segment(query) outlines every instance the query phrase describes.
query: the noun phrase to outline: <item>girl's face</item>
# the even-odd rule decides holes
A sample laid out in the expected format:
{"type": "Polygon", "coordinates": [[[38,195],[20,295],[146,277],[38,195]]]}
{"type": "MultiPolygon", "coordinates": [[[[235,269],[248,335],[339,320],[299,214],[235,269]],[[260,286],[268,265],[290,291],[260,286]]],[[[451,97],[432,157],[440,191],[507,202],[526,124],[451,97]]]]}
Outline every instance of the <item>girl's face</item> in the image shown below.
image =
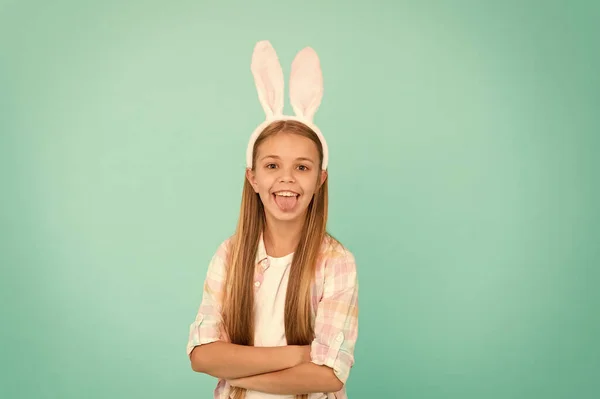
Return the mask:
{"type": "Polygon", "coordinates": [[[272,218],[279,221],[290,221],[305,217],[307,208],[316,190],[325,180],[327,176],[326,172],[320,169],[319,154],[316,144],[308,138],[299,135],[282,132],[272,136],[262,142],[257,150],[257,156],[254,171],[247,169],[247,178],[262,200],[268,220],[272,218]]]}

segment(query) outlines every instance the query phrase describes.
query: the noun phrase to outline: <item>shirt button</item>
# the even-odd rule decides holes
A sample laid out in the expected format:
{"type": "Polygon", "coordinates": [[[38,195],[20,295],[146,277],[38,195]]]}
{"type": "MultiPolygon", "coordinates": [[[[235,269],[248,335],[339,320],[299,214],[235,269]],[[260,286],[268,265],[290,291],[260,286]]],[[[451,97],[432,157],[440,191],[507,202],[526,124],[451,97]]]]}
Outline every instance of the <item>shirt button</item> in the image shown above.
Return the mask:
{"type": "Polygon", "coordinates": [[[257,287],[261,286],[260,285],[260,281],[257,281],[253,284],[257,287]]]}

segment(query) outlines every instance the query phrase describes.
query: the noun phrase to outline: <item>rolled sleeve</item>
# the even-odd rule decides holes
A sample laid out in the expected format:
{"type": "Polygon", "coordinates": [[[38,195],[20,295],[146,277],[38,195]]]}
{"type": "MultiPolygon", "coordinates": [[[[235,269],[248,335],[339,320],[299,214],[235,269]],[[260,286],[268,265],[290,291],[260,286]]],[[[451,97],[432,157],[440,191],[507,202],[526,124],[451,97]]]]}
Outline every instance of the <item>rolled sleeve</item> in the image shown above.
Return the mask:
{"type": "Polygon", "coordinates": [[[223,322],[222,315],[222,298],[224,289],[225,277],[226,243],[223,243],[211,259],[203,286],[203,293],[201,303],[195,318],[189,328],[189,334],[187,346],[187,355],[190,356],[194,347],[217,341],[222,339],[223,322]]]}
{"type": "Polygon", "coordinates": [[[325,365],[332,368],[338,379],[345,384],[349,376],[350,370],[354,363],[354,350],[358,334],[358,281],[354,255],[345,249],[343,254],[330,259],[325,267],[325,276],[323,296],[318,305],[315,322],[315,338],[311,344],[311,361],[318,365],[325,365]]]}

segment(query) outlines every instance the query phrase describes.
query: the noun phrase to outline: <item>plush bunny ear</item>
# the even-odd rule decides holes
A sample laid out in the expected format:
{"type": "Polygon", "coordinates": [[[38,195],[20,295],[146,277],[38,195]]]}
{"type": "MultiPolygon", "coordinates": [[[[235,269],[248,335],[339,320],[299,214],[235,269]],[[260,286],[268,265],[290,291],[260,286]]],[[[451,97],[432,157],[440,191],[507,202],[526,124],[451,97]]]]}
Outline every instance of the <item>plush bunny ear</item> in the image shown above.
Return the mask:
{"type": "Polygon", "coordinates": [[[290,98],[293,109],[297,116],[304,118],[312,122],[315,113],[320,105],[323,95],[323,83],[322,72],[319,59],[317,54],[311,47],[306,47],[297,54],[292,64],[290,79],[290,98]]]}
{"type": "Polygon", "coordinates": [[[284,104],[284,83],[283,72],[277,54],[269,41],[260,41],[255,46],[252,59],[251,68],[254,78],[260,102],[268,119],[275,116],[282,115],[284,104]]]}

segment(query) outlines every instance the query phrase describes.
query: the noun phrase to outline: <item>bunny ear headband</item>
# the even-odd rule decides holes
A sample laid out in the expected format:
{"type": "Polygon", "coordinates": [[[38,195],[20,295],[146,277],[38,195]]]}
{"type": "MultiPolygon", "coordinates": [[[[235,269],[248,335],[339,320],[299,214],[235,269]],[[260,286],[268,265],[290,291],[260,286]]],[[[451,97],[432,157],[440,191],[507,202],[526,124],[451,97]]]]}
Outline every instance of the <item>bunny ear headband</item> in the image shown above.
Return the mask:
{"type": "Polygon", "coordinates": [[[283,115],[284,101],[284,83],[283,72],[276,53],[269,41],[260,41],[255,46],[252,59],[251,70],[254,77],[259,99],[266,115],[266,120],[255,129],[250,138],[247,149],[246,160],[247,168],[251,168],[254,144],[259,135],[270,123],[280,120],[293,120],[303,123],[312,129],[317,135],[323,148],[322,170],[326,170],[328,163],[328,146],[320,130],[313,122],[314,115],[320,105],[323,94],[323,84],[322,73],[319,59],[315,51],[309,47],[302,49],[296,56],[292,64],[289,86],[291,103],[295,116],[283,115]]]}

